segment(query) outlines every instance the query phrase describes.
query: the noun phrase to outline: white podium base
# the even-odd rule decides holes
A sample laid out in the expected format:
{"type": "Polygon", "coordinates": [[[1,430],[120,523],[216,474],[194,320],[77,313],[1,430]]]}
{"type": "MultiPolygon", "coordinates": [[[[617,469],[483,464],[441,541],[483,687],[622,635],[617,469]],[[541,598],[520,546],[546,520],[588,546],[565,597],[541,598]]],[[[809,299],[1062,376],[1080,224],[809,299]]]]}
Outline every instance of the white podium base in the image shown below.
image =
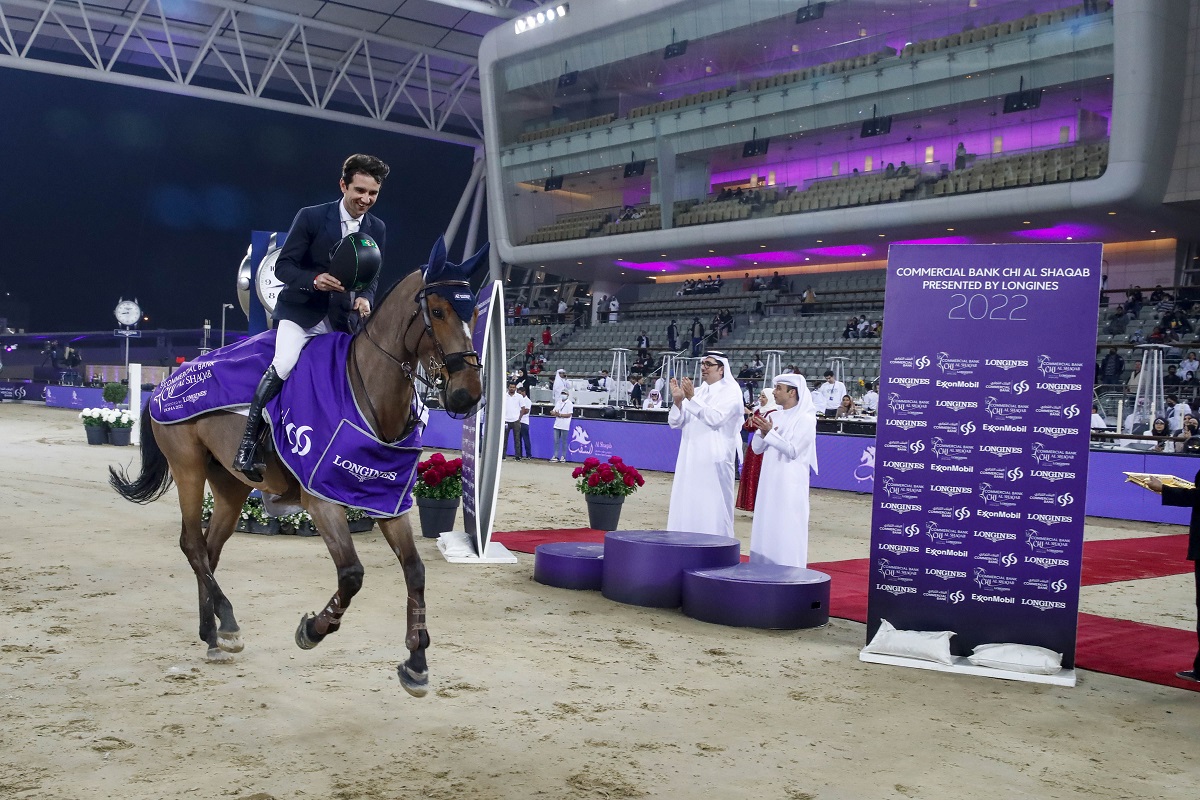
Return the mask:
{"type": "Polygon", "coordinates": [[[489,542],[485,554],[481,557],[474,552],[474,548],[471,538],[466,532],[458,531],[451,531],[440,534],[437,543],[437,548],[447,562],[452,563],[495,564],[515,564],[519,561],[503,544],[493,541],[489,542]]]}
{"type": "Polygon", "coordinates": [[[973,665],[965,657],[954,657],[953,665],[946,665],[930,661],[870,653],[860,652],[859,659],[864,662],[909,667],[914,668],[1019,681],[1074,687],[1076,683],[1076,673],[1074,669],[1063,669],[1058,673],[1051,675],[1024,673],[973,665]]]}

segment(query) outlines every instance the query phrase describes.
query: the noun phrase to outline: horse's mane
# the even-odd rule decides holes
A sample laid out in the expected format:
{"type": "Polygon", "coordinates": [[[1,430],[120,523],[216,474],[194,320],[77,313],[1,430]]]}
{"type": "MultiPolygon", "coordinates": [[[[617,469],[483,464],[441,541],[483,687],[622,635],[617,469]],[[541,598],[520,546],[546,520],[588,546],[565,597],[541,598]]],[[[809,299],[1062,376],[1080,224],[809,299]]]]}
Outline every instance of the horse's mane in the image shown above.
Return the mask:
{"type": "Polygon", "coordinates": [[[419,273],[420,270],[413,270],[394,281],[382,294],[375,303],[376,307],[382,307],[382,306],[390,295],[397,287],[411,276],[415,272],[419,273]]]}

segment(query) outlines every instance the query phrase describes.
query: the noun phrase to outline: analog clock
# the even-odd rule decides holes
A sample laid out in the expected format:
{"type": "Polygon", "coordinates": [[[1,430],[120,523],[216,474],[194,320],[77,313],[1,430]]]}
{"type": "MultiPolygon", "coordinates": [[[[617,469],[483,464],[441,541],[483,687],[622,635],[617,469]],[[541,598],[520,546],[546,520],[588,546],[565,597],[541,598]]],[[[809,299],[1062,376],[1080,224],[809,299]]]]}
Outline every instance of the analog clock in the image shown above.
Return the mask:
{"type": "Polygon", "coordinates": [[[141,319],[142,313],[141,309],[136,300],[126,300],[122,299],[116,307],[114,313],[118,322],[127,326],[131,326],[137,323],[141,319]]]}
{"type": "Polygon", "coordinates": [[[286,285],[275,277],[275,266],[281,250],[275,249],[268,252],[259,265],[255,277],[256,290],[259,299],[267,314],[269,324],[280,292],[286,285]]]}

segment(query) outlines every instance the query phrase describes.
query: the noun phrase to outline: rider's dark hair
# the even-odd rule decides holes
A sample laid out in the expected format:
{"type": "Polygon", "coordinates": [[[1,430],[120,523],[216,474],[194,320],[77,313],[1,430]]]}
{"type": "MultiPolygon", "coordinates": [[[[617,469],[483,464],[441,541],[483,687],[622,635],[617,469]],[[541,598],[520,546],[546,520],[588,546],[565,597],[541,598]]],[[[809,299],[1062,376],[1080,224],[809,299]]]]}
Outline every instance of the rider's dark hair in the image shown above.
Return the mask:
{"type": "Polygon", "coordinates": [[[381,184],[390,172],[390,167],[380,159],[374,156],[363,154],[355,154],[348,157],[343,164],[341,180],[348,185],[352,182],[355,174],[362,173],[372,177],[381,184]]]}

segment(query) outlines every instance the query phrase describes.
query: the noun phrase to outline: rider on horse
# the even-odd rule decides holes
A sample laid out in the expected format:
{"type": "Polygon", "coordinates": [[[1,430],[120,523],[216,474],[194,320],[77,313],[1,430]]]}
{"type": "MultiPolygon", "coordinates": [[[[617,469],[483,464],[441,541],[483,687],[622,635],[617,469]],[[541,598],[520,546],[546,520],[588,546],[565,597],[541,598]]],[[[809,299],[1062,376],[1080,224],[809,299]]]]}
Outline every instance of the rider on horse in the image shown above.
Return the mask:
{"type": "Polygon", "coordinates": [[[345,159],[339,184],[343,197],[338,201],[301,209],[292,224],[276,264],[276,276],[287,286],[280,293],[273,313],[278,327],[274,359],[259,383],[250,406],[246,426],[233,466],[253,482],[261,482],[264,464],[258,452],[264,407],[280,390],[296,364],[307,341],[315,335],[339,330],[350,334],[349,311],[356,311],[363,320],[371,314],[387,232],[383,222],[367,211],[373,206],[390,168],[375,156],[356,154],[345,159]],[[352,306],[344,296],[347,289],[356,290],[352,306]],[[347,287],[342,281],[356,278],[360,283],[347,287]]]}

